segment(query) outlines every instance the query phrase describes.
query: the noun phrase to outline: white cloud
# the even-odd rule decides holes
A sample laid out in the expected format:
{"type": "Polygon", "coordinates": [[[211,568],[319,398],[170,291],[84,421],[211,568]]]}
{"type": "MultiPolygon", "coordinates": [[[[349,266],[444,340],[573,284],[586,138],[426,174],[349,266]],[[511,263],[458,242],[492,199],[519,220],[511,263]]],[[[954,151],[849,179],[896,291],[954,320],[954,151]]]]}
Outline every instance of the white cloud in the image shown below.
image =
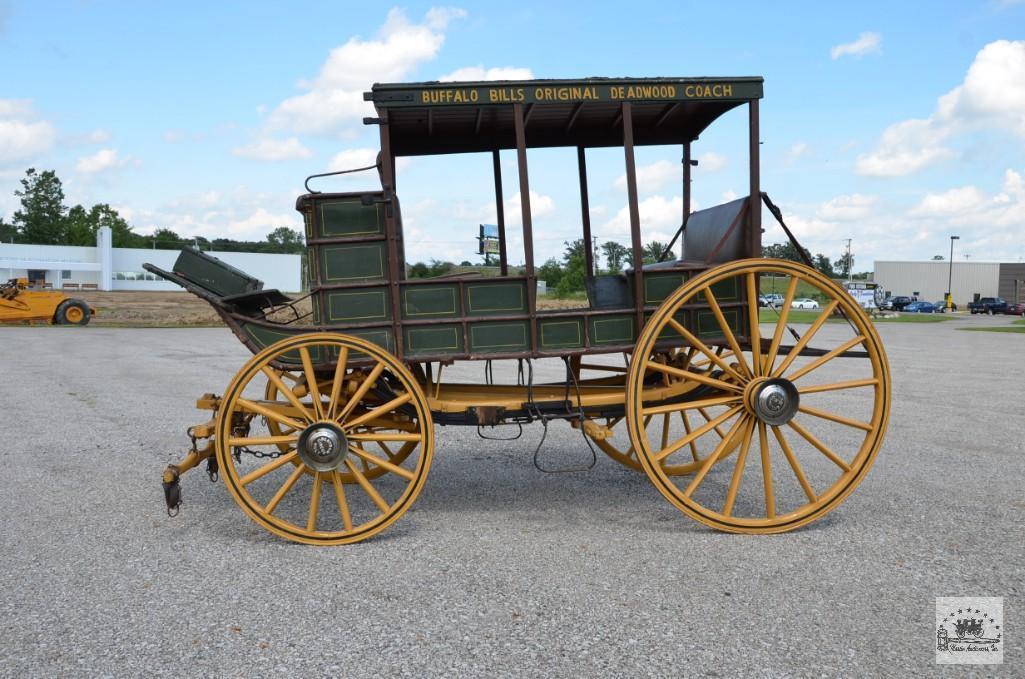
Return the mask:
{"type": "Polygon", "coordinates": [[[878,201],[878,197],[859,194],[837,196],[821,204],[816,212],[818,216],[827,220],[831,219],[841,221],[859,220],[864,218],[870,213],[871,209],[878,201]]]}
{"type": "Polygon", "coordinates": [[[89,143],[100,144],[106,143],[110,141],[112,137],[111,133],[106,130],[98,129],[89,133],[86,138],[89,143]]]}
{"type": "Polygon", "coordinates": [[[483,65],[477,65],[458,69],[439,78],[440,82],[457,81],[482,81],[505,80],[528,80],[534,77],[531,69],[518,67],[496,67],[485,69],[483,65]]]}
{"type": "Polygon", "coordinates": [[[726,167],[727,163],[727,158],[723,155],[712,152],[706,152],[697,157],[698,163],[697,167],[699,171],[706,171],[711,172],[718,171],[726,167]]]}
{"type": "MultiPolygon", "coordinates": [[[[529,193],[532,222],[555,213],[555,203],[552,197],[531,190],[529,193]]],[[[522,222],[522,207],[520,194],[518,191],[505,198],[504,205],[506,226],[520,226],[522,222]]],[[[493,201],[488,207],[490,216],[496,214],[493,201]]]]}
{"type": "MultiPolygon", "coordinates": [[[[636,168],[636,177],[638,192],[642,195],[657,192],[676,181],[682,182],[682,169],[680,165],[666,160],[662,160],[636,168]]],[[[614,187],[622,192],[627,190],[626,176],[624,172],[614,182],[614,187]]]]}
{"type": "Polygon", "coordinates": [[[411,24],[402,10],[393,7],[375,39],[364,40],[357,36],[331,51],[316,78],[309,81],[300,81],[299,86],[310,91],[281,102],[270,114],[268,122],[271,129],[286,129],[299,133],[339,137],[350,136],[357,130],[363,116],[373,114],[372,104],[363,101],[363,92],[375,82],[392,82],[404,80],[417,66],[435,58],[445,39],[444,32],[449,22],[465,16],[465,10],[453,8],[434,8],[427,12],[423,24],[411,24]]]}
{"type": "Polygon", "coordinates": [[[913,208],[907,213],[912,216],[946,216],[960,214],[977,209],[987,202],[987,197],[980,189],[974,186],[965,186],[938,193],[929,193],[913,208]]]}
{"type": "Polygon", "coordinates": [[[282,226],[302,230],[301,216],[290,208],[294,202],[294,194],[290,191],[275,193],[254,193],[243,186],[228,192],[214,191],[180,196],[156,208],[149,208],[130,203],[118,206],[119,212],[128,219],[138,233],[150,233],[159,228],[168,228],[184,237],[204,236],[211,239],[225,237],[262,241],[272,229],[282,226]]]}
{"type": "Polygon", "coordinates": [[[179,142],[183,140],[185,136],[184,132],[180,130],[168,130],[163,133],[163,138],[167,143],[174,144],[179,142]]]}
{"type": "Polygon", "coordinates": [[[850,43],[840,44],[833,47],[830,52],[832,59],[836,60],[844,56],[848,56],[860,57],[872,53],[881,53],[881,34],[873,32],[862,32],[857,39],[850,43]]]}
{"type": "Polygon", "coordinates": [[[98,173],[125,165],[130,160],[126,158],[120,158],[116,149],[102,149],[92,155],[83,157],[79,159],[76,165],[76,170],[80,173],[89,175],[98,173]]]}
{"type": "Polygon", "coordinates": [[[1009,131],[1025,138],[1025,41],[999,40],[986,45],[976,56],[962,84],[938,98],[936,107],[930,118],[905,120],[892,125],[885,130],[876,149],[857,158],[855,169],[859,174],[886,177],[907,175],[939,161],[957,155],[944,144],[954,136],[973,130],[987,128],[1009,131]]]}
{"type": "MultiPolygon", "coordinates": [[[[681,224],[683,204],[681,196],[668,197],[661,195],[653,195],[639,202],[638,208],[643,238],[648,239],[668,240],[681,224]]],[[[625,205],[597,231],[604,235],[630,236],[631,231],[630,224],[629,207],[625,205]]]]}
{"type": "Polygon", "coordinates": [[[50,149],[56,138],[56,130],[48,121],[36,120],[30,100],[0,99],[0,165],[5,165],[31,158],[50,149]]]}
{"type": "Polygon", "coordinates": [[[278,161],[310,158],[314,154],[295,137],[284,139],[278,139],[264,138],[246,146],[233,148],[231,152],[234,156],[266,161],[278,161]]]}
{"type": "Polygon", "coordinates": [[[272,213],[260,206],[245,217],[229,221],[226,226],[227,234],[247,238],[262,238],[268,233],[281,226],[292,226],[295,220],[291,214],[283,213],[272,213]]]}
{"type": "Polygon", "coordinates": [[[786,163],[792,163],[798,159],[809,154],[810,152],[810,147],[805,141],[798,141],[789,148],[786,154],[786,163]]]}

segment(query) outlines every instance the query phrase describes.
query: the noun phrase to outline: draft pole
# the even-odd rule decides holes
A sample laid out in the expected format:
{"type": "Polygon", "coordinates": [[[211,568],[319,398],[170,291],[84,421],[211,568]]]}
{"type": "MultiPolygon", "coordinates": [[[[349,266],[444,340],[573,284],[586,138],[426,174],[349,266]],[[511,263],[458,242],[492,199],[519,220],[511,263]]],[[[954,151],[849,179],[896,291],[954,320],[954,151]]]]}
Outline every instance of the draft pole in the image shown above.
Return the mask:
{"type": "Polygon", "coordinates": [[[643,253],[641,241],[636,174],[632,120],[632,107],[630,102],[621,103],[627,184],[633,255],[636,326],[638,334],[643,325],[644,317],[643,274],[643,253]]]}
{"type": "Polygon", "coordinates": [[[500,272],[501,276],[506,276],[508,272],[505,225],[504,204],[500,158],[500,151],[496,148],[493,152],[493,169],[496,199],[497,224],[499,240],[500,272]]]}
{"type": "Polygon", "coordinates": [[[532,235],[532,224],[525,138],[525,127],[523,106],[520,102],[513,105],[515,135],[516,141],[520,191],[525,263],[525,270],[527,286],[528,307],[530,322],[531,351],[537,350],[536,304],[536,278],[535,274],[532,235]]]}
{"type": "Polygon", "coordinates": [[[588,280],[594,277],[594,263],[593,240],[591,234],[591,226],[589,214],[589,204],[587,180],[585,150],[584,146],[578,146],[577,151],[582,218],[585,261],[585,272],[588,280]]]}

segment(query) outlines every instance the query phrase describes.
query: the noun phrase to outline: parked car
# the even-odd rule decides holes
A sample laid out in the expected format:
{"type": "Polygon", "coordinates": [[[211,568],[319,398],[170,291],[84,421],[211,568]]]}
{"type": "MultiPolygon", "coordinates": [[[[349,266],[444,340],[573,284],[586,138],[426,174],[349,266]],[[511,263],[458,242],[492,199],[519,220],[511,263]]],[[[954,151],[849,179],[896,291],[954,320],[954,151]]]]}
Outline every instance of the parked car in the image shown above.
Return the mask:
{"type": "Polygon", "coordinates": [[[809,298],[798,298],[793,301],[790,308],[803,309],[818,309],[819,305],[817,301],[809,298]]]}
{"type": "Polygon", "coordinates": [[[1005,313],[1008,305],[1006,301],[998,297],[982,297],[977,301],[973,301],[968,304],[968,309],[972,314],[985,313],[991,315],[1001,313],[1005,313]]]}
{"type": "Polygon", "coordinates": [[[937,313],[941,310],[930,302],[920,301],[916,301],[904,306],[903,311],[909,313],[937,313]]]}
{"type": "Polygon", "coordinates": [[[767,298],[763,295],[758,295],[758,303],[759,307],[768,307],[770,304],[767,298]]]}
{"type": "Polygon", "coordinates": [[[778,307],[782,305],[784,301],[783,295],[778,293],[770,293],[761,296],[767,301],[767,306],[771,306],[778,307]]]}
{"type": "Polygon", "coordinates": [[[1025,317],[1025,303],[1020,302],[1012,304],[1008,304],[1004,312],[1006,314],[1011,315],[1015,315],[1025,317]]]}
{"type": "Polygon", "coordinates": [[[882,309],[887,310],[893,310],[900,311],[914,300],[907,296],[891,296],[886,299],[881,306],[882,309]]]}
{"type": "MultiPolygon", "coordinates": [[[[936,306],[939,313],[946,313],[946,300],[940,300],[932,304],[936,306]]],[[[951,302],[951,311],[956,312],[958,308],[956,303],[951,302]]]]}

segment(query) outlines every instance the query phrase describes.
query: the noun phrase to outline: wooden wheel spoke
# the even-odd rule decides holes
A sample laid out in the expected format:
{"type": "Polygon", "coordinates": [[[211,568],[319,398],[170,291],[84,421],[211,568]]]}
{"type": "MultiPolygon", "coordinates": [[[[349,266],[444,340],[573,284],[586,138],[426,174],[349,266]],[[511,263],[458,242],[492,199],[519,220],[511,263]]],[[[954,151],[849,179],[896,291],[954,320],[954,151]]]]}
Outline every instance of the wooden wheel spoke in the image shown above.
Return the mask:
{"type": "MultiPolygon", "coordinates": [[[[682,417],[685,434],[690,435],[692,432],[691,426],[686,411],[680,411],[681,419],[682,417]]],[[[697,450],[695,441],[693,439],[687,443],[690,448],[693,459],[695,462],[699,461],[699,455],[697,450]]]]}
{"type": "Polygon", "coordinates": [[[760,449],[764,491],[767,518],[775,518],[775,508],[774,490],[773,486],[770,454],[767,437],[766,426],[764,422],[759,421],[758,424],[760,449]]]}
{"type": "Polygon", "coordinates": [[[792,420],[787,424],[824,455],[845,472],[851,472],[851,466],[840,457],[810,432],[794,420],[792,420]]]}
{"type": "Polygon", "coordinates": [[[388,432],[372,432],[370,433],[358,433],[346,434],[347,439],[351,441],[363,441],[378,442],[389,441],[418,442],[422,440],[422,435],[418,433],[388,432]]]}
{"type": "Polygon", "coordinates": [[[670,326],[696,349],[707,357],[708,362],[713,363],[721,368],[725,372],[731,375],[737,380],[744,381],[744,377],[739,373],[696,336],[681,324],[674,318],[671,315],[667,320],[670,326]]]}
{"type": "Polygon", "coordinates": [[[347,422],[342,422],[346,429],[357,427],[364,423],[374,419],[383,414],[392,411],[396,408],[410,401],[412,397],[410,393],[405,393],[388,402],[353,419],[347,422]]]}
{"type": "Polygon", "coordinates": [[[804,491],[810,502],[815,502],[818,498],[810,485],[793,451],[783,435],[780,427],[773,426],[772,430],[799,483],[804,491]]]}
{"type": "Polygon", "coordinates": [[[274,421],[297,430],[305,429],[305,425],[263,404],[257,403],[241,397],[237,399],[237,403],[240,408],[263,416],[274,421]]]}
{"type": "Polygon", "coordinates": [[[315,472],[314,478],[307,523],[307,530],[312,532],[316,530],[316,525],[321,493],[321,486],[322,472],[315,472]]]}
{"type": "Polygon", "coordinates": [[[342,518],[343,526],[346,531],[352,530],[352,524],[351,515],[345,495],[344,484],[339,473],[336,470],[332,472],[332,483],[334,487],[337,501],[342,518]]]}
{"type": "Polygon", "coordinates": [[[738,342],[732,330],[726,320],[716,298],[712,292],[711,287],[709,286],[703,289],[704,295],[730,347],[734,353],[741,370],[745,376],[750,377],[752,373],[744,358],[738,342]]]}
{"type": "Polygon", "coordinates": [[[863,387],[868,386],[874,386],[879,384],[879,380],[874,378],[857,380],[816,385],[809,385],[798,388],[798,392],[802,394],[806,394],[863,387]]]}
{"type": "Polygon", "coordinates": [[[690,498],[693,493],[698,487],[704,479],[707,473],[718,460],[721,455],[726,451],[733,439],[741,429],[747,427],[748,416],[740,416],[730,429],[726,437],[722,439],[700,468],[691,482],[683,492],[684,498],[690,498]]]}
{"type": "Polygon", "coordinates": [[[797,287],[799,280],[797,277],[791,277],[779,315],[774,333],[766,359],[766,366],[763,374],[768,375],[772,374],[778,351],[787,323],[790,306],[795,298],[797,287]]]}
{"type": "MultiPolygon", "coordinates": [[[[711,420],[704,425],[687,434],[683,437],[673,442],[669,447],[661,449],[652,456],[660,462],[691,441],[695,440],[725,421],[734,416],[742,410],[744,406],[735,406],[726,412],[711,420]]],[[[720,446],[729,439],[729,434],[720,441],[720,446]]],[[[738,422],[743,419],[741,417],[738,422]]]]}
{"type": "Polygon", "coordinates": [[[281,443],[295,443],[298,439],[298,435],[282,435],[278,436],[254,437],[232,437],[228,438],[228,446],[234,446],[271,445],[275,445],[281,443]]]}
{"type": "Polygon", "coordinates": [[[341,394],[348,362],[348,348],[344,346],[340,348],[335,371],[332,383],[328,406],[327,419],[334,419],[339,409],[341,394]]]}
{"type": "Polygon", "coordinates": [[[719,388],[726,391],[741,392],[742,388],[736,385],[713,378],[701,373],[681,369],[666,365],[653,361],[648,361],[646,366],[651,369],[660,371],[686,379],[688,379],[719,388]]]}
{"type": "Polygon", "coordinates": [[[872,424],[850,418],[809,406],[801,405],[799,411],[816,417],[834,422],[865,431],[871,431],[873,428],[872,424]]]}
{"type": "Polygon", "coordinates": [[[783,373],[798,356],[807,345],[811,339],[822,326],[839,304],[839,300],[834,299],[821,311],[818,317],[804,334],[788,353],[780,365],[772,372],[772,377],[780,377],[783,373]]]}
{"type": "Polygon", "coordinates": [[[788,379],[792,382],[823,365],[837,356],[857,345],[865,341],[866,338],[862,335],[858,335],[823,355],[817,358],[812,362],[805,365],[788,376],[788,379]]]}
{"type": "Polygon", "coordinates": [[[263,366],[261,370],[268,380],[272,383],[279,393],[283,395],[302,415],[309,422],[313,422],[316,418],[306,407],[295,394],[291,388],[285,385],[278,373],[271,366],[263,366]]]}
{"type": "Polygon", "coordinates": [[[663,449],[668,446],[668,440],[670,432],[670,424],[671,412],[665,412],[662,419],[662,430],[660,443],[660,447],[663,449]]]}
{"type": "Polygon", "coordinates": [[[294,487],[296,483],[304,474],[306,469],[306,465],[300,462],[295,468],[292,473],[265,506],[264,510],[271,516],[278,505],[288,492],[294,487]]]}
{"type": "Polygon", "coordinates": [[[751,359],[753,375],[759,376],[763,374],[760,343],[760,312],[758,304],[758,274],[750,271],[746,276],[748,303],[749,329],[749,338],[752,352],[751,359]]]}
{"type": "MultiPolygon", "coordinates": [[[[697,408],[699,413],[703,418],[707,422],[711,422],[712,419],[707,410],[702,407],[697,408]]],[[[717,434],[722,439],[725,435],[721,428],[719,426],[715,426],[714,429],[717,434]]]]}
{"type": "Polygon", "coordinates": [[[740,435],[742,438],[741,449],[738,455],[736,463],[722,512],[726,516],[731,516],[733,508],[742,478],[745,467],[746,459],[750,446],[755,425],[755,420],[752,418],[748,418],[740,435]]]}
{"type": "Polygon", "coordinates": [[[366,477],[352,462],[349,458],[345,458],[345,463],[356,480],[359,485],[371,499],[381,512],[383,514],[387,514],[391,507],[372,485],[366,477]]]}
{"type": "Polygon", "coordinates": [[[273,471],[291,462],[297,458],[298,454],[295,450],[276,459],[240,478],[240,485],[245,486],[273,471]]]}
{"type": "Polygon", "coordinates": [[[367,462],[374,464],[408,480],[414,479],[416,474],[396,464],[373,455],[359,447],[350,445],[349,450],[367,462]]]}
{"type": "Polygon", "coordinates": [[[366,377],[346,404],[340,413],[337,414],[334,419],[340,423],[360,401],[380,376],[385,368],[384,364],[379,362],[374,367],[366,377]]]}
{"type": "Polygon", "coordinates": [[[740,398],[739,394],[730,396],[720,397],[690,401],[685,401],[663,405],[643,408],[641,412],[646,415],[650,415],[705,408],[720,405],[732,405],[737,403],[740,398]]]}
{"type": "Polygon", "coordinates": [[[324,416],[322,403],[316,374],[314,370],[308,348],[305,346],[299,346],[299,352],[306,377],[307,386],[309,390],[312,400],[316,419],[323,419],[324,416]]]}

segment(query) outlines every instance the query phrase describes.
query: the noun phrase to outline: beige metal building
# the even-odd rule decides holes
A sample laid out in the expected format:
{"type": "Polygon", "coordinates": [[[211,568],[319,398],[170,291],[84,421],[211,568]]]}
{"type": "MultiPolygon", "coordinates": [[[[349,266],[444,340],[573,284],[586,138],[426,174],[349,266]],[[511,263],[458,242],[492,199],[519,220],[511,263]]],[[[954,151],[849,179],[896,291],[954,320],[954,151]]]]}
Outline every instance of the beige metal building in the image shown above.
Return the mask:
{"type": "Polygon", "coordinates": [[[887,294],[914,296],[927,301],[934,302],[942,299],[947,289],[949,277],[955,303],[962,305],[979,297],[1001,297],[1009,301],[1025,301],[1025,263],[1013,263],[954,261],[952,267],[949,261],[877,261],[874,268],[874,279],[887,294]]]}

